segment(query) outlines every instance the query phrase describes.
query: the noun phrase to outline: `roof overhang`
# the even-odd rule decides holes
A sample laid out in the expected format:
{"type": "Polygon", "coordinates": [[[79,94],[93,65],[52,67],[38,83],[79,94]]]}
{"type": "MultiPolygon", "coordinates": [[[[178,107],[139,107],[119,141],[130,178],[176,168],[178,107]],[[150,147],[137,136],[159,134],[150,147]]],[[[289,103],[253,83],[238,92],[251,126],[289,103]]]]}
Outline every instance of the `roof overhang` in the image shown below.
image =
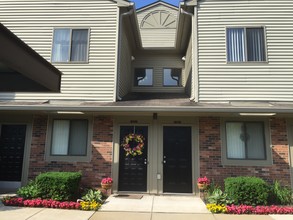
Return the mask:
{"type": "Polygon", "coordinates": [[[131,5],[132,3],[125,0],[111,0],[115,2],[116,2],[119,7],[127,7],[131,5]]]}
{"type": "Polygon", "coordinates": [[[182,10],[192,14],[194,13],[194,7],[195,5],[190,4],[192,5],[186,4],[189,2],[181,2],[178,12],[178,22],[177,26],[175,44],[175,48],[181,51],[186,51],[187,47],[188,47],[189,39],[192,33],[191,34],[192,28],[191,27],[192,17],[186,14],[182,13],[182,10]]]}
{"type": "Polygon", "coordinates": [[[42,87],[46,88],[49,91],[56,92],[60,92],[61,72],[26,44],[4,26],[0,22],[0,64],[4,65],[27,78],[31,80],[42,87]]]}
{"type": "MultiPolygon", "coordinates": [[[[129,3],[128,7],[120,7],[120,16],[122,17],[120,17],[121,21],[125,21],[129,22],[127,27],[131,29],[127,33],[127,35],[131,38],[129,38],[133,44],[134,48],[140,50],[142,47],[142,43],[141,38],[137,16],[135,7],[135,3],[131,2],[132,3],[129,3]],[[126,16],[121,16],[122,15],[126,13],[131,13],[126,16]]],[[[123,28],[125,28],[124,25],[123,28]]]]}
{"type": "Polygon", "coordinates": [[[185,0],[179,4],[182,4],[180,5],[192,6],[196,6],[198,4],[198,0],[185,0]]]}
{"type": "Polygon", "coordinates": [[[137,16],[137,14],[135,9],[135,5],[134,3],[130,6],[132,6],[133,13],[134,14],[130,15],[130,21],[132,25],[134,38],[136,46],[137,49],[141,49],[142,47],[142,43],[139,27],[137,16]]]}
{"type": "Polygon", "coordinates": [[[172,9],[177,10],[178,10],[178,7],[175,6],[166,2],[159,0],[158,1],[151,3],[138,9],[137,10],[138,14],[139,13],[145,10],[149,9],[158,5],[163,5],[172,9]]]}
{"type": "Polygon", "coordinates": [[[236,116],[246,115],[255,116],[263,115],[264,116],[285,115],[293,116],[293,103],[271,102],[238,102],[216,103],[198,103],[192,102],[188,99],[168,100],[148,100],[112,102],[107,103],[103,102],[85,101],[87,102],[79,101],[74,102],[57,101],[31,102],[19,102],[4,101],[0,102],[0,111],[31,111],[56,112],[60,111],[73,112],[96,113],[106,112],[110,114],[121,113],[150,113],[154,112],[159,113],[165,113],[172,114],[179,113],[198,114],[196,115],[205,114],[217,115],[220,114],[232,114],[236,116]]]}

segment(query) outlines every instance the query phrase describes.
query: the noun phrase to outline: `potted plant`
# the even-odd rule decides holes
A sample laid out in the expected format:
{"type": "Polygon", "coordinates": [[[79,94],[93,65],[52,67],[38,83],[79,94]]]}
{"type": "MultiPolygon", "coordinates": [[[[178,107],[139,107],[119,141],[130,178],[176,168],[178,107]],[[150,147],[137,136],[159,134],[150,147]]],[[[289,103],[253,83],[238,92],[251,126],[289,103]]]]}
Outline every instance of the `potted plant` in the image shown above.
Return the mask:
{"type": "Polygon", "coordinates": [[[205,176],[203,177],[199,177],[197,180],[197,185],[200,190],[206,189],[210,184],[210,180],[205,176]]]}
{"type": "Polygon", "coordinates": [[[101,186],[102,188],[107,190],[112,188],[113,180],[112,178],[108,177],[107,178],[103,178],[101,182],[101,186]]]}

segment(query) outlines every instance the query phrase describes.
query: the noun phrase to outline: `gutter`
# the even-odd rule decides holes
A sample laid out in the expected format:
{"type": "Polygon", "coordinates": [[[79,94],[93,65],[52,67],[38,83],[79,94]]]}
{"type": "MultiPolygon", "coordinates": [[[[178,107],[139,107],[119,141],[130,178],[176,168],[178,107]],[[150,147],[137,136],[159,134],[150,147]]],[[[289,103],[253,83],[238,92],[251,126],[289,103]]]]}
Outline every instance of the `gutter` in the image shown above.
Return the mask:
{"type": "Polygon", "coordinates": [[[193,43],[198,42],[194,40],[195,23],[194,14],[191,13],[186,11],[182,8],[181,7],[180,12],[183,14],[185,14],[191,17],[192,23],[191,31],[192,51],[192,80],[191,80],[194,85],[192,89],[193,91],[192,95],[193,94],[190,98],[190,101],[194,101],[196,100],[195,89],[196,80],[195,79],[195,71],[194,69],[196,64],[195,61],[195,44],[193,43]]]}
{"type": "Polygon", "coordinates": [[[192,106],[186,107],[170,106],[169,105],[167,109],[166,106],[115,106],[111,105],[103,106],[70,106],[66,107],[62,106],[43,106],[37,105],[39,106],[23,105],[19,106],[13,105],[7,106],[0,106],[0,111],[67,111],[90,112],[170,112],[178,112],[201,113],[243,113],[241,112],[250,113],[293,113],[293,108],[288,107],[280,108],[265,108],[243,107],[245,108],[239,107],[234,107],[224,106],[220,107],[202,106],[192,106]]]}
{"type": "MultiPolygon", "coordinates": [[[[120,88],[120,83],[121,67],[120,69],[121,61],[121,56],[122,40],[123,22],[123,18],[134,13],[134,9],[132,8],[130,11],[126,12],[121,14],[119,20],[119,31],[118,54],[117,70],[116,93],[116,99],[120,101],[122,100],[122,96],[121,98],[119,94],[120,88]]],[[[134,3],[132,3],[131,6],[133,7],[134,3]]],[[[121,10],[121,8],[118,9],[121,10]]]]}

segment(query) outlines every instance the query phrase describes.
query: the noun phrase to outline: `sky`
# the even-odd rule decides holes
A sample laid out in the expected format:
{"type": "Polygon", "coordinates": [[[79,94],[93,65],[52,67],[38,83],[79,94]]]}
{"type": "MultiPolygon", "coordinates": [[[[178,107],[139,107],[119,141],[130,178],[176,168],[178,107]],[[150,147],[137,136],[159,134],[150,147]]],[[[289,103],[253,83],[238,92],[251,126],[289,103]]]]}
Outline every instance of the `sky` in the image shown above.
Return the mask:
{"type": "MultiPolygon", "coordinates": [[[[132,0],[135,4],[137,9],[149,4],[150,4],[157,1],[158,0],[132,0]]],[[[162,0],[173,5],[178,6],[180,1],[181,0],[162,0]]]]}

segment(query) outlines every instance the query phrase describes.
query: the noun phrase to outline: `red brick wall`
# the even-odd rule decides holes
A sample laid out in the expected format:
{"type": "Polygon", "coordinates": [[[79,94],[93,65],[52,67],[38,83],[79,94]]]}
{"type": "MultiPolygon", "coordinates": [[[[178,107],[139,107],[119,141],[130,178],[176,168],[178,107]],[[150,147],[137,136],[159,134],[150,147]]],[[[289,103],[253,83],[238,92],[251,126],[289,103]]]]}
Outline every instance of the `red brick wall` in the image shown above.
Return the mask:
{"type": "Polygon", "coordinates": [[[268,181],[278,180],[282,181],[283,184],[290,185],[289,152],[286,125],[286,120],[281,118],[271,118],[270,123],[270,128],[272,145],[274,146],[272,150],[273,160],[273,166],[223,166],[221,163],[221,149],[220,126],[220,118],[212,117],[203,117],[199,119],[199,136],[200,158],[200,175],[216,180],[214,181],[222,185],[223,181],[226,177],[243,176],[255,176],[260,177],[268,181]]]}
{"type": "Polygon", "coordinates": [[[45,161],[45,148],[46,134],[48,118],[47,116],[35,116],[33,123],[33,129],[31,149],[29,165],[29,179],[32,179],[42,172],[53,171],[81,171],[83,175],[82,180],[82,185],[89,187],[97,187],[103,177],[111,176],[112,152],[113,121],[110,117],[95,117],[93,124],[93,136],[91,144],[92,144],[92,157],[90,162],[61,162],[53,161],[49,162],[45,161]]]}
{"type": "MultiPolygon", "coordinates": [[[[270,125],[271,137],[273,148],[272,152],[273,156],[273,165],[261,167],[259,166],[222,166],[221,159],[220,118],[212,117],[203,117],[199,119],[199,136],[200,158],[200,175],[208,177],[215,180],[218,184],[223,184],[223,180],[227,177],[236,176],[256,176],[272,181],[276,179],[280,180],[285,184],[290,184],[290,177],[288,143],[286,127],[286,120],[281,118],[271,118],[270,125]]],[[[45,145],[48,116],[34,116],[31,152],[29,166],[29,179],[33,179],[37,175],[42,172],[51,171],[82,171],[83,175],[82,181],[83,185],[95,187],[98,186],[102,178],[107,176],[111,176],[112,152],[113,120],[109,117],[95,117],[93,125],[92,152],[92,157],[90,162],[59,162],[53,161],[49,162],[45,161],[45,145]]]]}

